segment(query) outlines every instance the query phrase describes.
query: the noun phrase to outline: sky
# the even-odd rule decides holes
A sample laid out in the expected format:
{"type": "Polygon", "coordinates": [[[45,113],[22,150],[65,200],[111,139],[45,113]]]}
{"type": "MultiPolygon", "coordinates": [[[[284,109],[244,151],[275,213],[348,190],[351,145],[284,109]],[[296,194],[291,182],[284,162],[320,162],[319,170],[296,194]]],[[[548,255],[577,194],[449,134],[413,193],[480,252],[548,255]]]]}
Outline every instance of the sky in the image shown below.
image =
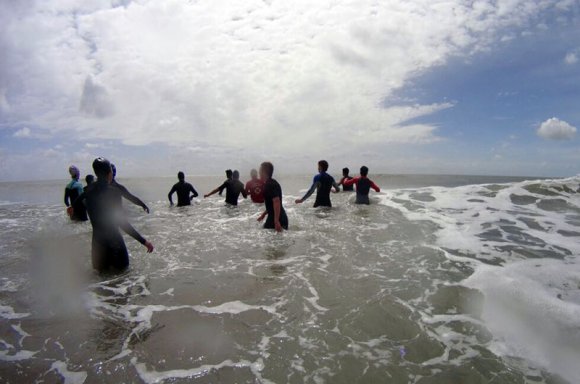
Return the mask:
{"type": "Polygon", "coordinates": [[[476,174],[526,176],[572,176],[580,173],[580,0],[327,0],[309,1],[139,0],[0,1],[0,181],[68,178],[67,167],[73,163],[88,174],[93,159],[100,155],[116,163],[121,177],[172,176],[180,169],[191,175],[221,174],[226,167],[246,171],[266,160],[272,161],[278,173],[315,173],[317,160],[327,159],[336,176],[345,165],[354,170],[365,164],[375,173],[476,174]]]}

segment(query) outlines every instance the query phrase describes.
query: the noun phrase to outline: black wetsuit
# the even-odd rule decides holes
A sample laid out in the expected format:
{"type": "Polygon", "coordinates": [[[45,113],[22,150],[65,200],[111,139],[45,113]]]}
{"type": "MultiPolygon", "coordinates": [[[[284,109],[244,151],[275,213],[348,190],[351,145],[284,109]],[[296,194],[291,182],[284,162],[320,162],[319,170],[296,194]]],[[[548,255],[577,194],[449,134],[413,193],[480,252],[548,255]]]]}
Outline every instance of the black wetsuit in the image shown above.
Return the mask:
{"type": "Polygon", "coordinates": [[[247,198],[247,193],[246,193],[244,184],[240,180],[226,180],[219,188],[220,195],[225,188],[226,192],[226,198],[225,202],[230,205],[237,206],[240,193],[242,194],[244,198],[247,198]]]}
{"type": "Polygon", "coordinates": [[[173,204],[172,197],[173,193],[177,192],[178,201],[177,206],[184,206],[191,205],[190,193],[193,193],[193,197],[197,197],[198,193],[191,184],[184,181],[180,181],[174,185],[168,195],[169,200],[171,204],[173,204]]]}
{"type": "Polygon", "coordinates": [[[81,198],[85,202],[92,226],[93,230],[92,243],[92,263],[93,267],[100,272],[117,272],[122,271],[128,267],[129,263],[128,252],[124,241],[119,229],[121,229],[143,245],[147,241],[131,226],[124,216],[120,206],[118,202],[121,198],[121,193],[118,188],[110,185],[105,181],[99,180],[89,186],[81,198]]]}
{"type": "Polygon", "coordinates": [[[338,191],[339,187],[333,177],[325,172],[322,172],[314,177],[312,186],[302,199],[305,200],[312,195],[315,190],[317,191],[314,207],[332,207],[330,198],[330,194],[332,187],[335,187],[338,191]]]}
{"type": "Polygon", "coordinates": [[[280,215],[279,220],[281,225],[284,229],[288,229],[288,218],[282,204],[282,192],[280,184],[274,179],[269,179],[264,185],[264,192],[265,206],[267,213],[267,218],[264,225],[264,228],[273,229],[275,228],[274,222],[275,214],[274,210],[273,199],[277,197],[280,199],[280,215]]]}
{"type": "Polygon", "coordinates": [[[149,209],[147,205],[140,199],[129,192],[127,188],[120,184],[115,180],[113,180],[110,185],[113,187],[118,189],[120,193],[120,196],[128,200],[134,204],[141,207],[146,211],[149,212],[149,209]]]}
{"type": "Polygon", "coordinates": [[[78,199],[83,193],[78,191],[84,191],[79,181],[72,181],[65,189],[64,200],[66,207],[73,206],[73,213],[71,219],[75,221],[86,221],[88,220],[86,208],[83,203],[76,203],[78,199]]]}

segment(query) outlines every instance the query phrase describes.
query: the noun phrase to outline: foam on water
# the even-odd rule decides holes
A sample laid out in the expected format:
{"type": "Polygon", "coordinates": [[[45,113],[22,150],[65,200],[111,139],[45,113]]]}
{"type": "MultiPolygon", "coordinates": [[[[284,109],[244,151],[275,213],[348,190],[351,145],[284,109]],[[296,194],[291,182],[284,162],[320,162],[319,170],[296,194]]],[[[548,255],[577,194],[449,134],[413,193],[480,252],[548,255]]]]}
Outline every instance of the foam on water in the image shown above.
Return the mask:
{"type": "Polygon", "coordinates": [[[578,374],[580,284],[577,257],[580,251],[580,203],[577,191],[580,178],[564,180],[390,190],[374,195],[371,207],[355,206],[352,194],[333,195],[333,210],[312,209],[308,204],[293,205],[294,196],[288,193],[283,200],[290,218],[290,231],[280,235],[261,229],[255,218],[262,208],[245,201],[236,209],[224,208],[221,198],[200,200],[190,208],[167,208],[166,202],[151,203],[151,216],[127,206],[133,224],[156,245],[156,253],[147,256],[140,245],[128,239],[132,268],[126,274],[108,279],[89,274],[90,226],[69,224],[59,206],[9,205],[0,207],[0,247],[5,255],[0,266],[0,367],[11,381],[120,382],[210,382],[315,383],[388,382],[398,383],[451,382],[459,376],[467,382],[524,382],[553,383],[553,373],[573,383],[578,374]],[[83,276],[72,284],[66,276],[83,276]],[[30,238],[30,233],[39,233],[40,239],[30,238]]]}

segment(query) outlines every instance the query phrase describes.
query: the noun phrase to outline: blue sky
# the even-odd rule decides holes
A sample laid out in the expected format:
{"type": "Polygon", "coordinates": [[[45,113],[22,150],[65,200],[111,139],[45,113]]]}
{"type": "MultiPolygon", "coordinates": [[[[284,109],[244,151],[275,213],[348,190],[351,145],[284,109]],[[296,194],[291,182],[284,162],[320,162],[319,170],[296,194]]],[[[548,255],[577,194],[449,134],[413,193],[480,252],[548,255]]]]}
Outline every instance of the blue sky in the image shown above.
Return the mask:
{"type": "Polygon", "coordinates": [[[0,48],[5,54],[0,61],[0,180],[45,179],[65,178],[68,164],[75,163],[86,173],[94,156],[110,157],[127,176],[172,175],[180,168],[190,174],[216,174],[227,168],[249,169],[265,159],[273,161],[282,173],[311,173],[317,159],[326,158],[336,170],[346,165],[354,169],[364,163],[376,172],[567,176],[580,174],[580,146],[576,130],[580,123],[580,3],[576,1],[527,1],[521,0],[437,1],[427,0],[376,2],[371,0],[306,2],[250,1],[242,3],[218,0],[194,2],[141,0],[132,2],[92,1],[3,2],[0,6],[0,48]]]}

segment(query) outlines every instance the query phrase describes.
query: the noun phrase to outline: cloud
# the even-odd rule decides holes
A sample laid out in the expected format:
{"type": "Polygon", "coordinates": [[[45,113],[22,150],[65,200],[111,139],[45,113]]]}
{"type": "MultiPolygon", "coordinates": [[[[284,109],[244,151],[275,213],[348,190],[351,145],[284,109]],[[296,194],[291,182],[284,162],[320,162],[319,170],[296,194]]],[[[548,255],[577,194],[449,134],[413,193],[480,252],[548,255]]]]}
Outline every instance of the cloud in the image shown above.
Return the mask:
{"type": "Polygon", "coordinates": [[[28,127],[24,127],[14,132],[13,137],[18,138],[30,138],[31,136],[31,131],[28,127]]]}
{"type": "Polygon", "coordinates": [[[577,63],[579,60],[578,55],[574,52],[569,52],[571,53],[567,53],[564,59],[564,62],[569,65],[573,65],[577,63]]]}
{"type": "Polygon", "coordinates": [[[430,115],[452,106],[445,103],[429,105],[406,105],[385,103],[415,77],[459,55],[468,56],[488,49],[516,28],[528,28],[535,16],[555,6],[550,2],[530,2],[526,0],[435,3],[429,0],[379,2],[368,0],[345,2],[230,2],[217,0],[212,2],[154,1],[145,0],[114,7],[101,1],[11,4],[0,18],[0,49],[5,54],[0,68],[1,88],[10,108],[4,119],[9,123],[22,121],[56,135],[79,137],[82,141],[112,140],[131,145],[164,144],[189,147],[214,145],[232,148],[260,147],[271,153],[282,153],[292,156],[315,143],[318,151],[328,151],[355,141],[357,145],[400,143],[430,143],[441,139],[436,125],[424,122],[430,115]],[[424,121],[418,125],[406,113],[424,121]]]}
{"type": "Polygon", "coordinates": [[[537,130],[537,134],[541,137],[545,139],[554,140],[572,140],[576,133],[577,129],[573,126],[566,122],[557,118],[553,117],[543,122],[537,130]]]}

